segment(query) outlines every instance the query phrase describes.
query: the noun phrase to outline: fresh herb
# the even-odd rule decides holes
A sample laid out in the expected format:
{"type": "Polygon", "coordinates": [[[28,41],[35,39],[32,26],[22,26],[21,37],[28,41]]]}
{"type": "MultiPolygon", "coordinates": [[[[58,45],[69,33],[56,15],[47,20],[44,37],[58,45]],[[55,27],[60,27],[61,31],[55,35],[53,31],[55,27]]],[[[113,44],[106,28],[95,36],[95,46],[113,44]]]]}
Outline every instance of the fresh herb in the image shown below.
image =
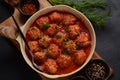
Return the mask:
{"type": "Polygon", "coordinates": [[[78,51],[81,47],[80,46],[76,46],[76,48],[78,51]]]}
{"type": "Polygon", "coordinates": [[[65,24],[65,20],[64,21],[63,19],[62,24],[65,24]]]}
{"type": "Polygon", "coordinates": [[[49,53],[47,53],[44,55],[48,58],[50,58],[50,57],[49,53]]]}
{"type": "Polygon", "coordinates": [[[72,7],[83,13],[85,15],[87,16],[85,17],[89,17],[88,18],[94,26],[99,26],[97,27],[101,28],[105,26],[105,20],[109,15],[110,17],[110,12],[112,11],[110,11],[106,13],[100,13],[101,11],[99,10],[105,10],[107,6],[107,3],[105,1],[99,0],[75,0],[77,1],[73,0],[48,0],[52,5],[56,5],[61,4],[67,5],[72,7]]]}
{"type": "Polygon", "coordinates": [[[73,51],[71,50],[76,49],[76,47],[74,46],[70,46],[70,50],[73,51]]]}
{"type": "Polygon", "coordinates": [[[70,55],[70,53],[68,51],[64,50],[61,52],[65,55],[70,55]]]}
{"type": "Polygon", "coordinates": [[[70,26],[65,26],[66,29],[70,28],[68,27],[70,26]]]}
{"type": "Polygon", "coordinates": [[[45,28],[49,28],[50,25],[48,24],[43,24],[41,25],[45,28]]]}
{"type": "Polygon", "coordinates": [[[61,37],[61,35],[55,35],[55,38],[60,39],[61,37]]]}
{"type": "Polygon", "coordinates": [[[69,40],[70,40],[69,37],[67,37],[64,39],[63,40],[64,45],[67,45],[69,40]]]}
{"type": "Polygon", "coordinates": [[[62,41],[67,42],[70,40],[69,37],[67,37],[62,41]]]}
{"type": "Polygon", "coordinates": [[[35,27],[32,27],[31,29],[32,31],[36,30],[35,27]]]}
{"type": "Polygon", "coordinates": [[[67,45],[68,42],[63,42],[65,46],[66,45],[67,45]]]}

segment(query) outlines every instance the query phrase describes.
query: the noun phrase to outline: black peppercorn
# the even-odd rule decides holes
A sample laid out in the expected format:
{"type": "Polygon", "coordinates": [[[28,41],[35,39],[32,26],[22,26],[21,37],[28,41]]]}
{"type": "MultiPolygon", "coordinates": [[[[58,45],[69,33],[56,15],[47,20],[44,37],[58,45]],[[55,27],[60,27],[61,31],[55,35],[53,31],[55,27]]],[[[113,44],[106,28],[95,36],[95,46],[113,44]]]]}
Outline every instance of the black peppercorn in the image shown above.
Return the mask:
{"type": "Polygon", "coordinates": [[[91,80],[106,80],[107,76],[108,78],[109,72],[109,67],[103,60],[97,59],[93,59],[95,60],[91,60],[88,64],[86,68],[86,72],[85,70],[87,77],[91,80]]]}

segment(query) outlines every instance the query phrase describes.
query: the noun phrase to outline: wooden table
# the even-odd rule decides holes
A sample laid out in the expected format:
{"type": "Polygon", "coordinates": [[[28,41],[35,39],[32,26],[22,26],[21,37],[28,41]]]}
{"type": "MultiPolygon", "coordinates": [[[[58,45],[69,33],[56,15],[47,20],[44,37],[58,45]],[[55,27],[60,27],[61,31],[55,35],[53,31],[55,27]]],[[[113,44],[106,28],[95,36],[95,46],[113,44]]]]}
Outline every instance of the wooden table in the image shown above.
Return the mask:
{"type": "MultiPolygon", "coordinates": [[[[0,35],[4,36],[5,37],[10,39],[16,44],[15,40],[17,36],[17,32],[16,25],[15,25],[13,20],[12,17],[9,17],[9,18],[4,21],[5,22],[0,23],[0,35]]],[[[20,14],[17,8],[15,8],[15,11],[13,15],[17,21],[18,24],[20,24],[18,25],[22,27],[24,25],[25,21],[23,21],[24,17],[20,14]]],[[[51,6],[51,4],[46,0],[39,0],[40,4],[40,9],[51,6]]],[[[98,53],[96,52],[94,52],[93,58],[97,58],[102,59],[98,53]]],[[[67,77],[58,79],[53,79],[56,80],[69,80],[69,79],[71,76],[67,77]]],[[[114,74],[113,73],[113,71],[111,67],[110,68],[110,75],[114,74]]],[[[48,79],[42,76],[40,76],[44,79],[42,80],[54,80],[52,79],[48,79]]]]}

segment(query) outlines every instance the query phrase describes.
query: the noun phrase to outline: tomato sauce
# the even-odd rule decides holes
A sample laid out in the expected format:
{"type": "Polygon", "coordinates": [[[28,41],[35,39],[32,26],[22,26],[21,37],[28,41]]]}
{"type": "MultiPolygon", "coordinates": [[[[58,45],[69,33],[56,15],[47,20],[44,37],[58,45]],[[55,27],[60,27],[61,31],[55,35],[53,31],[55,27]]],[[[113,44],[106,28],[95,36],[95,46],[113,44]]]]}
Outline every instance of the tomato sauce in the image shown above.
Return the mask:
{"type": "Polygon", "coordinates": [[[66,74],[71,72],[79,68],[79,66],[73,63],[72,62],[71,67],[70,65],[67,69],[63,69],[63,70],[59,68],[57,72],[57,74],[60,74],[58,75],[62,74],[66,74]]]}

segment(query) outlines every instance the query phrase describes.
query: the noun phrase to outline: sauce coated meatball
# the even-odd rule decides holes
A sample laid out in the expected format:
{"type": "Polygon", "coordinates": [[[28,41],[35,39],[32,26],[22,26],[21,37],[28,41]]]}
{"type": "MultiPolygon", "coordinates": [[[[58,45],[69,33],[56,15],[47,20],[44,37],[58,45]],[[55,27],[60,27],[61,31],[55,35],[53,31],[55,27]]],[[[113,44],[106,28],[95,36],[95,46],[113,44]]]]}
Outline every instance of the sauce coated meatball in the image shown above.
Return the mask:
{"type": "Polygon", "coordinates": [[[62,21],[63,19],[63,15],[58,12],[52,12],[49,16],[50,20],[53,22],[57,22],[57,23],[62,21]]]}
{"type": "Polygon", "coordinates": [[[80,26],[76,24],[74,25],[70,25],[68,28],[68,30],[70,38],[74,39],[76,36],[80,34],[80,26]]]}
{"type": "Polygon", "coordinates": [[[34,55],[35,62],[39,64],[40,63],[44,63],[46,59],[46,53],[44,52],[35,52],[34,55]]]}
{"type": "Polygon", "coordinates": [[[53,58],[57,58],[61,52],[61,51],[57,45],[55,44],[50,44],[50,45],[47,50],[47,54],[51,57],[53,58]]]}
{"type": "Polygon", "coordinates": [[[39,46],[37,41],[29,41],[28,43],[30,47],[30,49],[33,51],[31,52],[35,52],[39,50],[40,50],[39,46]]]}
{"type": "Polygon", "coordinates": [[[38,28],[34,26],[34,27],[29,28],[27,32],[28,38],[31,40],[35,40],[41,38],[42,34],[42,33],[38,28]]]}
{"type": "Polygon", "coordinates": [[[44,35],[40,40],[39,38],[38,42],[40,46],[45,48],[48,47],[52,39],[47,35],[44,35]]]}
{"type": "Polygon", "coordinates": [[[53,40],[57,45],[62,46],[63,42],[63,41],[66,37],[66,33],[60,32],[59,32],[54,36],[53,40]]]}
{"type": "Polygon", "coordinates": [[[83,47],[88,47],[86,46],[90,45],[91,41],[90,43],[90,37],[88,33],[84,32],[80,33],[80,35],[75,39],[77,40],[75,40],[77,45],[83,47]]]}
{"type": "Polygon", "coordinates": [[[81,65],[85,62],[86,58],[86,52],[85,54],[84,50],[80,50],[78,51],[74,54],[73,55],[73,59],[76,64],[81,65]]]}
{"type": "Polygon", "coordinates": [[[70,66],[72,62],[72,61],[71,57],[63,54],[61,54],[57,59],[56,61],[60,68],[63,69],[64,69],[70,66]]]}
{"type": "Polygon", "coordinates": [[[60,24],[58,25],[57,26],[57,32],[66,32],[64,30],[64,26],[60,24]]]}
{"type": "Polygon", "coordinates": [[[47,16],[43,16],[41,17],[36,20],[36,24],[38,25],[40,29],[44,29],[45,26],[43,25],[49,24],[49,18],[47,16]]]}
{"type": "Polygon", "coordinates": [[[76,52],[76,45],[74,41],[70,40],[69,41],[64,43],[65,45],[64,46],[66,50],[70,53],[72,53],[76,52]]]}
{"type": "Polygon", "coordinates": [[[46,73],[55,74],[57,71],[58,66],[55,60],[51,59],[48,59],[44,64],[44,69],[46,73]]]}
{"type": "Polygon", "coordinates": [[[56,32],[57,28],[57,25],[55,24],[50,24],[49,28],[45,31],[49,36],[54,36],[57,31],[56,32]]]}
{"type": "Polygon", "coordinates": [[[75,24],[75,20],[76,22],[77,18],[71,14],[65,14],[64,17],[64,24],[66,25],[70,25],[75,24]]]}

